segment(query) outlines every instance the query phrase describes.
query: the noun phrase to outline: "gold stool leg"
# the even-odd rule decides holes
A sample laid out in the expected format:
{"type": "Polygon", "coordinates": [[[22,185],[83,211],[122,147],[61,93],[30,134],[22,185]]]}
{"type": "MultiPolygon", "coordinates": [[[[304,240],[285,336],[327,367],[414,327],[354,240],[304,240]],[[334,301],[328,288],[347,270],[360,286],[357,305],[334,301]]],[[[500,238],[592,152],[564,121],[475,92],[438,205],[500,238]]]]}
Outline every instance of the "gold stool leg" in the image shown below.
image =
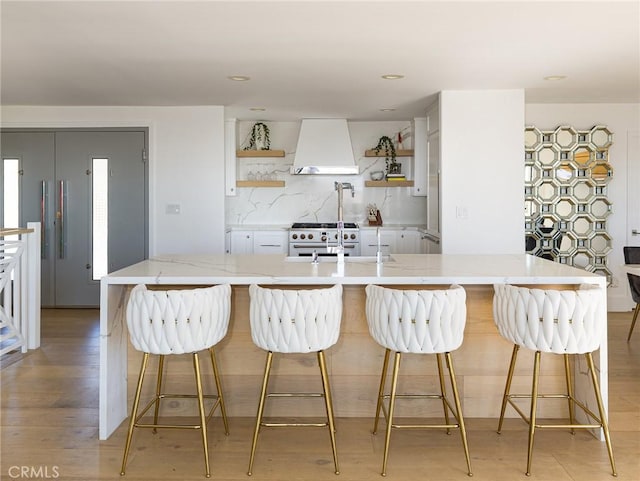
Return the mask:
{"type": "Polygon", "coordinates": [[[273,356],[273,352],[268,351],[266,360],[261,393],[256,420],[251,450],[249,467],[247,474],[251,476],[258,436],[262,420],[267,392],[270,372],[273,356]]]}
{"type": "MultiPolygon", "coordinates": [[[[442,365],[441,354],[437,352],[436,356],[438,369],[441,396],[444,412],[445,424],[450,424],[448,406],[445,397],[446,390],[445,389],[445,385],[443,372],[442,365]]],[[[448,427],[445,432],[449,435],[450,433],[450,429],[448,427]]]]}
{"type": "Polygon", "coordinates": [[[145,373],[149,357],[149,353],[144,353],[142,361],[135,395],[128,430],[120,475],[125,476],[125,468],[129,452],[133,432],[136,422],[141,392],[145,373]]]}
{"type": "Polygon", "coordinates": [[[536,416],[537,404],[540,363],[541,352],[536,350],[534,360],[534,367],[531,400],[531,407],[529,425],[528,454],[526,475],[530,477],[534,437],[535,433],[536,416]]]}
{"type": "Polygon", "coordinates": [[[634,310],[634,314],[632,320],[632,321],[628,335],[627,342],[629,342],[631,338],[637,319],[640,312],[640,303],[637,303],[634,310]]]}
{"type": "Polygon", "coordinates": [[[460,431],[468,470],[468,475],[472,476],[469,452],[465,426],[461,406],[453,364],[450,352],[446,352],[445,355],[447,364],[450,374],[450,380],[456,409],[457,419],[460,427],[460,431]]]}
{"type": "MultiPolygon", "coordinates": [[[[568,402],[570,421],[570,425],[576,424],[575,419],[575,415],[573,399],[573,387],[571,377],[571,371],[569,355],[564,353],[565,376],[566,380],[566,385],[568,398],[568,402]]],[[[575,429],[571,427],[571,434],[575,434],[575,429]]]]}
{"type": "MultiPolygon", "coordinates": [[[[154,409],[154,424],[158,425],[158,419],[160,400],[162,383],[163,379],[164,361],[165,356],[160,354],[159,359],[157,376],[156,393],[156,399],[154,409]]],[[[157,429],[158,428],[154,427],[152,432],[157,433],[157,429]]]]}
{"type": "Polygon", "coordinates": [[[196,383],[198,403],[199,413],[200,416],[201,430],[205,462],[206,474],[207,479],[211,476],[210,471],[208,447],[207,428],[202,386],[198,354],[193,352],[193,360],[196,383]]]}
{"type": "Polygon", "coordinates": [[[389,410],[386,429],[385,443],[381,476],[386,476],[386,469],[387,465],[391,431],[392,430],[393,416],[395,405],[398,374],[401,358],[401,352],[396,352],[395,354],[393,372],[392,376],[390,397],[389,410]]]}
{"type": "Polygon", "coordinates": [[[335,468],[335,474],[340,474],[337,454],[336,443],[334,416],[332,399],[326,365],[324,351],[318,351],[317,355],[323,386],[329,429],[335,468]]]}
{"type": "Polygon", "coordinates": [[[219,372],[217,367],[217,363],[213,346],[209,350],[212,366],[217,392],[221,413],[226,435],[229,435],[229,430],[226,409],[224,401],[219,372]]]}
{"type": "Polygon", "coordinates": [[[389,361],[390,354],[390,350],[386,348],[383,364],[377,402],[376,413],[373,430],[372,433],[375,434],[377,433],[380,411],[382,406],[384,395],[384,390],[389,361]]]}
{"type": "Polygon", "coordinates": [[[585,355],[594,388],[600,416],[600,420],[602,427],[606,443],[613,476],[617,476],[617,475],[610,437],[608,424],[602,400],[599,386],[591,353],[584,354],[585,355]]]}
{"type": "Polygon", "coordinates": [[[508,399],[509,399],[510,389],[515,368],[518,353],[519,349],[519,345],[514,344],[507,378],[502,402],[501,411],[497,433],[500,435],[504,419],[504,416],[508,399]]]}

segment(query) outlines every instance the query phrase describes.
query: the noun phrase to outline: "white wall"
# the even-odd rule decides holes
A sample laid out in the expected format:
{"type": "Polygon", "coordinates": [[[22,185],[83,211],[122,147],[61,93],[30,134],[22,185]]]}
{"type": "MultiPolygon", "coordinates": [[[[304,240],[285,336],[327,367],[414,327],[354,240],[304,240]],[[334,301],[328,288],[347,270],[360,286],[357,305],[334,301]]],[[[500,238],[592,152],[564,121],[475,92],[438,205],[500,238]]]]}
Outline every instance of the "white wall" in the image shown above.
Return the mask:
{"type": "Polygon", "coordinates": [[[150,225],[149,245],[150,255],[169,253],[183,253],[224,252],[224,108],[218,106],[188,107],[56,107],[2,106],[2,127],[59,127],[63,128],[80,127],[149,127],[150,225]],[[166,214],[166,204],[179,204],[182,209],[179,215],[166,214]]]}
{"type": "MultiPolygon", "coordinates": [[[[640,164],[640,158],[629,158],[627,141],[630,132],[638,132],[640,128],[640,104],[527,104],[525,116],[527,125],[532,125],[542,130],[552,130],[561,125],[570,125],[579,130],[588,130],[595,125],[605,125],[614,133],[614,141],[609,150],[610,163],[613,168],[613,177],[609,183],[608,196],[613,205],[613,212],[607,222],[608,231],[612,238],[612,250],[608,257],[608,264],[613,273],[613,283],[608,290],[608,310],[613,311],[629,310],[634,305],[629,294],[626,276],[619,267],[624,263],[622,248],[630,241],[630,232],[631,226],[627,225],[628,194],[627,185],[627,172],[631,161],[640,164]]],[[[640,210],[640,205],[634,207],[640,210]]]]}
{"type": "MultiPolygon", "coordinates": [[[[278,180],[285,180],[285,188],[237,188],[237,195],[226,198],[226,217],[228,225],[261,225],[270,224],[289,225],[293,222],[329,222],[337,220],[337,194],[334,188],[334,181],[351,182],[355,188],[355,198],[346,193],[344,200],[344,221],[366,224],[366,206],[374,202],[380,211],[385,225],[400,224],[426,224],[426,197],[413,197],[411,187],[377,188],[366,188],[363,183],[370,178],[370,171],[385,170],[384,158],[364,157],[365,150],[373,148],[382,134],[392,137],[400,131],[407,134],[404,148],[412,148],[411,125],[409,121],[368,122],[349,121],[348,125],[355,159],[360,169],[360,175],[339,176],[329,175],[289,175],[289,169],[293,162],[301,122],[265,122],[270,129],[271,149],[285,149],[285,158],[237,159],[237,180],[246,180],[248,171],[277,171],[278,180]]],[[[248,139],[248,134],[254,121],[239,121],[238,126],[238,145],[241,149],[248,139]]],[[[407,178],[412,179],[412,157],[397,157],[407,178]]]]}
{"type": "Polygon", "coordinates": [[[440,98],[441,124],[441,242],[443,254],[524,254],[524,92],[520,90],[483,90],[479,91],[442,91],[440,98]]]}

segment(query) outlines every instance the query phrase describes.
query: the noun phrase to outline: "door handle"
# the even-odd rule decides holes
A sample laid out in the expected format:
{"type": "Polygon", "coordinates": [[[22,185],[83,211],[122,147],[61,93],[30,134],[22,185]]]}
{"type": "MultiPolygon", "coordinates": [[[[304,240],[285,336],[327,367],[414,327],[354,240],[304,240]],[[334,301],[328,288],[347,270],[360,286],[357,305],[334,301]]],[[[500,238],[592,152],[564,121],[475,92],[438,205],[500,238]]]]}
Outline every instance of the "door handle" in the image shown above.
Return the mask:
{"type": "Polygon", "coordinates": [[[639,229],[632,229],[631,233],[633,236],[640,235],[640,231],[637,230],[639,229]]]}
{"type": "Polygon", "coordinates": [[[46,229],[47,209],[47,182],[42,179],[41,184],[40,216],[41,230],[41,259],[46,259],[47,255],[46,229]]]}
{"type": "Polygon", "coordinates": [[[59,259],[65,259],[65,192],[65,181],[60,179],[59,184],[59,206],[58,204],[59,209],[56,214],[57,221],[59,228],[59,259]]]}

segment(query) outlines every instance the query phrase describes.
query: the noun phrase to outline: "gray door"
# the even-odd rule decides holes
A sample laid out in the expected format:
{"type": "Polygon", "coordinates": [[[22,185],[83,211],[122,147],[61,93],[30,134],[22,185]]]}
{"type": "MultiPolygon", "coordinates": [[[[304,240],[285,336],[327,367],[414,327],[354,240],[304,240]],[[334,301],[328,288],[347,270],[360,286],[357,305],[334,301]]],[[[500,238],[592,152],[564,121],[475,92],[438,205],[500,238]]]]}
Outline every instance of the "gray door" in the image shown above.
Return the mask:
{"type": "Polygon", "coordinates": [[[2,158],[16,157],[20,159],[20,224],[24,225],[29,221],[44,221],[42,305],[53,307],[86,307],[99,305],[99,272],[94,261],[94,252],[100,250],[96,246],[104,245],[104,270],[110,272],[144,259],[147,254],[147,177],[144,159],[146,136],[145,131],[85,131],[64,130],[53,132],[2,132],[2,158]],[[94,189],[97,175],[101,176],[105,187],[103,209],[97,204],[94,189]],[[101,218],[107,230],[101,235],[94,225],[95,218],[101,218]]]}
{"type": "MultiPolygon", "coordinates": [[[[24,227],[28,221],[42,222],[41,250],[41,299],[44,306],[54,305],[54,257],[53,250],[55,242],[53,238],[54,224],[53,214],[54,210],[53,180],[55,176],[55,134],[51,132],[3,132],[0,141],[3,164],[1,171],[3,176],[2,185],[4,189],[4,164],[9,160],[17,160],[19,170],[22,174],[19,178],[19,226],[24,227]]],[[[5,227],[18,227],[10,224],[5,227]]]]}

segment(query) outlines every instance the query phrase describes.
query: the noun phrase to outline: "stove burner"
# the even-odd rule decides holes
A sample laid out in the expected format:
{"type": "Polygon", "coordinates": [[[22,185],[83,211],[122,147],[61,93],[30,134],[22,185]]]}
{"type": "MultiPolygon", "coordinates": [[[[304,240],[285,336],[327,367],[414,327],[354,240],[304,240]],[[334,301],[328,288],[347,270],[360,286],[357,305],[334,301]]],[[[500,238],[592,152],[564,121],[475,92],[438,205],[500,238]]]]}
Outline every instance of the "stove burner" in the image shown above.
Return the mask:
{"type": "MultiPolygon", "coordinates": [[[[292,229],[337,229],[337,223],[325,223],[303,222],[297,222],[292,224],[292,229]]],[[[345,222],[344,225],[344,229],[356,229],[358,224],[345,222]]]]}

